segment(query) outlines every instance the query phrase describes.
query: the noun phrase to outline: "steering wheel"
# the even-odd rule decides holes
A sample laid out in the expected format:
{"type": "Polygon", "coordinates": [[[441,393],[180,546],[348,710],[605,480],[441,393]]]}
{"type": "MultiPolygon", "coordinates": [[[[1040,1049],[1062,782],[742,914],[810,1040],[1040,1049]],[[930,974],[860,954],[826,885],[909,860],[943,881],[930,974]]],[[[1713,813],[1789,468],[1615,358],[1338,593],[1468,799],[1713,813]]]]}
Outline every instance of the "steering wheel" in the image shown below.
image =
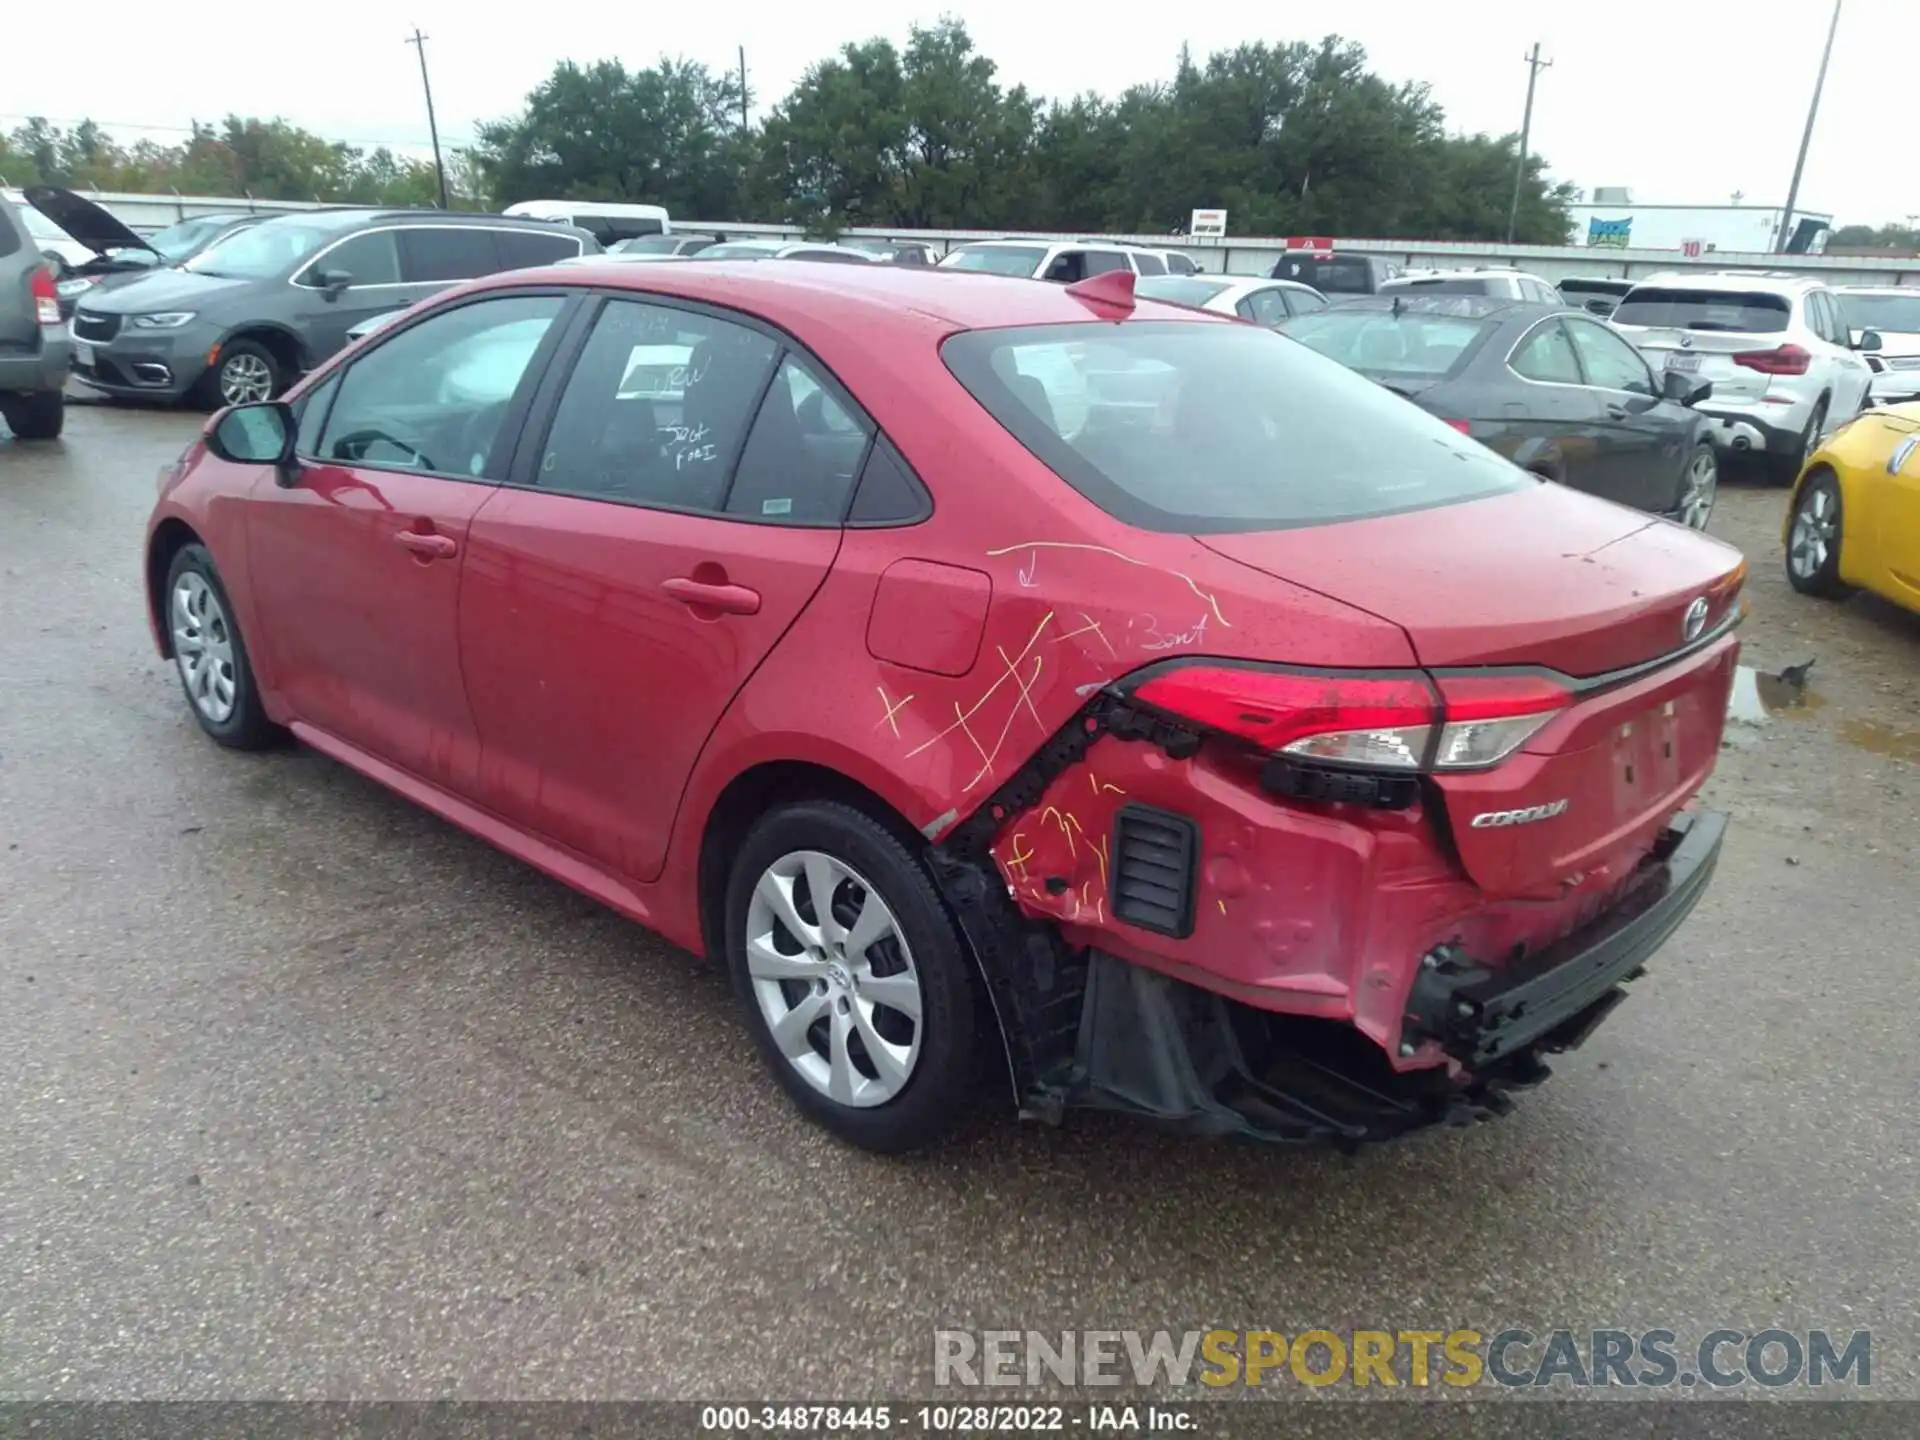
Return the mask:
{"type": "Polygon", "coordinates": [[[435,470],[439,469],[427,455],[410,442],[394,437],[376,428],[369,427],[354,431],[333,441],[330,447],[338,457],[356,461],[364,460],[368,449],[375,444],[385,444],[404,451],[413,458],[414,464],[408,468],[435,470]]]}

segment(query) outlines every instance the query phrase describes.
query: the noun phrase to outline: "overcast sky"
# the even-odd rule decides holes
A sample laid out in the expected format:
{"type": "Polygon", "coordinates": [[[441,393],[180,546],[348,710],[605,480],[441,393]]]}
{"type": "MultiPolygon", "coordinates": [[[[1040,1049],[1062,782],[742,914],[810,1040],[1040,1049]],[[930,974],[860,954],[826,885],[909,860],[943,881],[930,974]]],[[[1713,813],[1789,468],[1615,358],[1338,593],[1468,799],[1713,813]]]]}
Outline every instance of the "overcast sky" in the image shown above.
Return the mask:
{"type": "MultiPolygon", "coordinates": [[[[443,142],[468,141],[478,121],[512,112],[557,60],[613,57],[641,66],[668,52],[728,67],[743,43],[757,107],[774,104],[813,62],[846,41],[883,33],[903,42],[909,24],[954,9],[1007,82],[1053,97],[1091,88],[1107,93],[1168,76],[1183,38],[1198,56],[1248,40],[1314,40],[1332,29],[1364,45],[1378,74],[1429,83],[1455,129],[1500,133],[1518,127],[1525,95],[1525,51],[1537,39],[1554,65],[1540,74],[1532,148],[1578,186],[1625,185],[1641,203],[1784,202],[1830,12],[1827,0],[1737,4],[1698,0],[1368,0],[1353,6],[1249,0],[1146,6],[1035,5],[1029,0],[838,0],[831,4],[736,0],[728,4],[559,3],[492,7],[469,0],[333,0],[324,6],[193,7],[101,0],[86,9],[89,40],[58,64],[12,64],[0,89],[0,124],[12,129],[22,113],[107,122],[124,138],[177,139],[191,121],[228,113],[278,115],[334,139],[421,147],[427,135],[414,51],[402,42],[415,24],[425,31],[443,142]]],[[[1849,222],[1903,221],[1920,211],[1920,167],[1899,150],[1912,131],[1902,116],[1909,63],[1920,54],[1920,0],[1846,0],[1799,204],[1849,222]]]]}

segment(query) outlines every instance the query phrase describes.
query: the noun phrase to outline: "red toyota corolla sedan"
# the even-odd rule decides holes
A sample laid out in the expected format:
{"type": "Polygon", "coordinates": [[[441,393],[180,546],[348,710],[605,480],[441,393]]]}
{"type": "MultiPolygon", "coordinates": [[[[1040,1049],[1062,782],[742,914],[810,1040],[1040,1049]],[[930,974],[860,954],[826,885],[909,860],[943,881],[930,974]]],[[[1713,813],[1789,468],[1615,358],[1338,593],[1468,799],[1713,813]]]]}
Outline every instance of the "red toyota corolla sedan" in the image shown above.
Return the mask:
{"type": "Polygon", "coordinates": [[[153,628],[200,725],[222,745],[259,748],[287,732],[690,949],[726,963],[770,1070],[804,1111],[854,1144],[893,1151],[932,1141],[997,1070],[1024,1114],[1055,1120],[1073,1105],[1124,1109],[1200,1132],[1352,1144],[1496,1113],[1607,1014],[1707,886],[1725,822],[1689,805],[1715,761],[1736,659],[1744,567],[1737,552],[1678,526],[1540,481],[1362,377],[1263,327],[1135,299],[1124,274],[1067,287],[938,270],[718,262],[519,271],[449,292],[320,367],[284,400],[225,410],[164,478],[144,557],[153,628]]]}

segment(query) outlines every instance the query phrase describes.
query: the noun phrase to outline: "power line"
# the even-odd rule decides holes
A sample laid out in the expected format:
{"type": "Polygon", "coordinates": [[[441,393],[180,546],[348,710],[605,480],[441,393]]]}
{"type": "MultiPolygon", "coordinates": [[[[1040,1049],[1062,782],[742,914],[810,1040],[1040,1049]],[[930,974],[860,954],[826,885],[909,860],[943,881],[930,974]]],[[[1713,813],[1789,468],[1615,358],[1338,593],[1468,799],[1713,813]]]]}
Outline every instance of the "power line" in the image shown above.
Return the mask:
{"type": "Polygon", "coordinates": [[[1524,58],[1529,67],[1529,75],[1520,141],[1518,151],[1512,199],[1506,235],[1506,243],[1513,243],[1517,222],[1517,217],[1529,148],[1531,119],[1537,78],[1540,70],[1551,67],[1553,61],[1540,59],[1540,44],[1535,42],[1529,55],[1524,58]]]}
{"type": "MultiPolygon", "coordinates": [[[[196,133],[194,127],[162,124],[105,120],[92,117],[62,117],[20,112],[0,112],[0,121],[24,123],[37,119],[68,130],[89,122],[106,132],[146,132],[190,136],[196,133]]],[[[372,147],[430,149],[433,141],[416,137],[400,139],[364,136],[358,137],[329,136],[287,120],[289,125],[330,143],[346,144],[357,148],[372,147]]],[[[451,136],[446,138],[448,144],[469,148],[479,143],[477,136],[451,136]]],[[[283,118],[250,116],[241,119],[259,121],[283,118]]],[[[212,129],[217,139],[221,130],[216,126],[212,129]]]]}

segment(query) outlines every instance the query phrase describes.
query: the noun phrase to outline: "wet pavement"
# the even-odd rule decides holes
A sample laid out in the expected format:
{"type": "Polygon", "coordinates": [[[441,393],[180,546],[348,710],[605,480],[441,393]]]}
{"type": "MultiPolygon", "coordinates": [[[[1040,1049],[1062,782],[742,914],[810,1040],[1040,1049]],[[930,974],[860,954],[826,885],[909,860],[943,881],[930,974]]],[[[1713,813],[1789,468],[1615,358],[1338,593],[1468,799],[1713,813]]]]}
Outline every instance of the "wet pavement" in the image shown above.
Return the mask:
{"type": "Polygon", "coordinates": [[[1781,490],[1733,482],[1714,524],[1754,565],[1746,658],[1765,676],[1814,659],[1803,685],[1756,680],[1711,792],[1736,820],[1710,895],[1610,1022],[1507,1120],[1346,1158],[1166,1139],[1120,1121],[1078,1118],[1057,1133],[986,1115],[939,1155],[889,1162],[843,1150],[797,1119],[763,1073],[720,981],[689,958],[313,753],[224,754],[194,729],[142,622],[137,545],[158,469],[192,434],[192,416],[76,407],[60,445],[0,445],[0,1335],[0,1394],[20,1396],[896,1397],[928,1391],[933,1327],[1387,1327],[1872,1328],[1875,1393],[1920,1396],[1920,1062],[1912,1018],[1920,935],[1912,878],[1920,844],[1920,621],[1864,597],[1839,606],[1793,595],[1780,572],[1781,490]]]}

